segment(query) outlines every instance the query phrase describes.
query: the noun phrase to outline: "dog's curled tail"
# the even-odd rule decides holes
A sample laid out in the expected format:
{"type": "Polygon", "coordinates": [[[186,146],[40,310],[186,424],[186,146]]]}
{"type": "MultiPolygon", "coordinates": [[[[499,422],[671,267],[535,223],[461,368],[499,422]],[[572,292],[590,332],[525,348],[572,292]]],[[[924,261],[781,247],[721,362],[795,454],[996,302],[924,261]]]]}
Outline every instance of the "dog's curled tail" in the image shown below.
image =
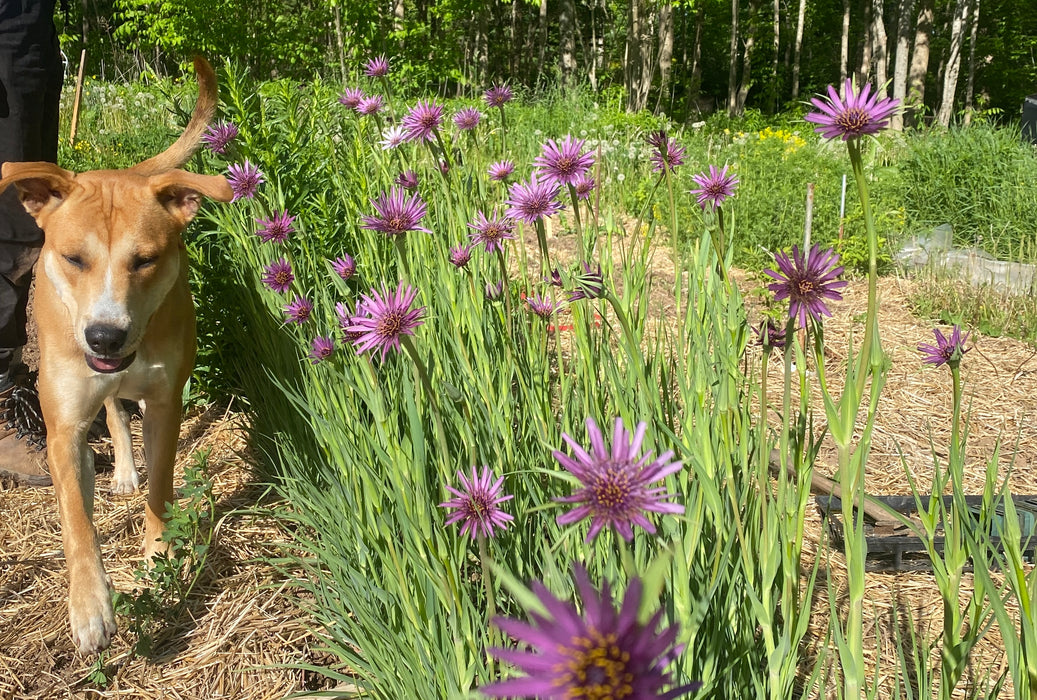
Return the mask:
{"type": "Polygon", "coordinates": [[[145,175],[153,174],[180,167],[186,163],[199,147],[202,136],[214,116],[218,100],[218,93],[216,75],[207,60],[200,56],[194,56],[193,63],[199,88],[198,98],[189,123],[179,138],[165,151],[130,168],[145,175]]]}

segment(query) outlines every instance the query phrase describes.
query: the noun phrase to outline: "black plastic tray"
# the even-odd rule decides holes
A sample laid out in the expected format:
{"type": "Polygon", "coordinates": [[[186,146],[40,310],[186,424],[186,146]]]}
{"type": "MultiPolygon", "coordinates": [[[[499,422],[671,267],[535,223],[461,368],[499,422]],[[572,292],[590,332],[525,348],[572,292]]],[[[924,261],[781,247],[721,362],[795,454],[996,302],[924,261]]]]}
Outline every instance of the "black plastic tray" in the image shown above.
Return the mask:
{"type": "MultiPolygon", "coordinates": [[[[867,549],[866,569],[870,571],[918,571],[931,570],[931,564],[924,543],[907,527],[873,523],[865,519],[865,534],[867,549]]],[[[1025,559],[1032,563],[1037,555],[1037,499],[1037,495],[1011,495],[1020,521],[1021,546],[1025,559]]],[[[841,519],[841,500],[833,496],[815,496],[815,502],[828,529],[833,543],[841,547],[843,543],[843,525],[841,519]]],[[[901,513],[910,516],[917,513],[914,496],[871,496],[872,500],[878,501],[901,513]]],[[[994,526],[990,536],[991,543],[1001,552],[1001,538],[997,523],[1004,513],[999,506],[995,511],[994,526]]],[[[977,511],[982,503],[982,496],[965,496],[966,504],[977,511]]],[[[944,538],[938,534],[934,539],[934,545],[937,551],[943,552],[944,538]]],[[[944,502],[949,507],[952,496],[944,496],[944,502]]],[[[921,500],[926,504],[930,497],[926,494],[921,500]]]]}

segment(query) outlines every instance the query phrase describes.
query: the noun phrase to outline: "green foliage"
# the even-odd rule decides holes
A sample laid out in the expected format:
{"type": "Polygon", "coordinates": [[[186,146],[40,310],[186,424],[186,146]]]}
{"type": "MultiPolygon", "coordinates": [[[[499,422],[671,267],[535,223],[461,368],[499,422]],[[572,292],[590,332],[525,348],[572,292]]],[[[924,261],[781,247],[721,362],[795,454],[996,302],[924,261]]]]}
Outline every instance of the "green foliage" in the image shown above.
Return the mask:
{"type": "Polygon", "coordinates": [[[193,457],[193,462],[185,468],[181,498],[167,505],[166,518],[167,527],[162,540],[168,544],[167,552],[139,565],[134,574],[135,581],[141,585],[130,593],[116,592],[114,598],[115,612],[128,618],[129,628],[136,637],[133,654],[150,657],[157,632],[164,626],[178,619],[190,601],[191,594],[205,569],[214,535],[214,503],[211,481],[208,476],[208,451],[199,451],[193,457]]]}
{"type": "Polygon", "coordinates": [[[955,245],[963,247],[979,246],[998,258],[1030,262],[1037,261],[1037,238],[1034,225],[1037,220],[1037,160],[1032,147],[1021,143],[1014,131],[982,124],[968,128],[925,132],[918,137],[905,139],[900,152],[890,156],[896,167],[882,184],[883,195],[899,193],[905,209],[905,229],[912,234],[945,223],[953,224],[955,245]]]}

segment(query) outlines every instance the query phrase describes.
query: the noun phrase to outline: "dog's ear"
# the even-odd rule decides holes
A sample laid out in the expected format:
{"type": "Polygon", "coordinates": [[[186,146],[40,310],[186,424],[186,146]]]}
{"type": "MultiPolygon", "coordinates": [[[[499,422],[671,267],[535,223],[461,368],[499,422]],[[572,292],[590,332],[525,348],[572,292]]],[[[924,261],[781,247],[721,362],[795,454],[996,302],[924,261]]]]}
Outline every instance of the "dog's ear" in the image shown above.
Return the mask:
{"type": "Polygon", "coordinates": [[[2,165],[0,184],[0,194],[12,184],[18,189],[21,202],[27,211],[36,218],[60,205],[76,185],[74,181],[75,173],[63,169],[52,163],[46,162],[7,162],[2,165]]]}
{"type": "Polygon", "coordinates": [[[200,206],[202,196],[222,202],[230,202],[233,196],[232,189],[224,177],[203,175],[180,170],[173,170],[149,177],[151,189],[160,203],[185,226],[194,218],[200,206]]]}

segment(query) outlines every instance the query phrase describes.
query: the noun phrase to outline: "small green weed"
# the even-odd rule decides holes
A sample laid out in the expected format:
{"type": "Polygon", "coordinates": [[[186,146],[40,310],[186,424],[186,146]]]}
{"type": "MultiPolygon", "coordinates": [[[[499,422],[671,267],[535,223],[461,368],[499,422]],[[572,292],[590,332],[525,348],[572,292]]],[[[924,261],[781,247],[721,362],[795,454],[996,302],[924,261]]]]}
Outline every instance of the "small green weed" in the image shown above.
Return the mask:
{"type": "MultiPolygon", "coordinates": [[[[129,627],[138,638],[132,650],[138,656],[148,656],[152,653],[155,634],[162,625],[176,619],[183,610],[200,578],[209,555],[214,534],[212,482],[208,476],[208,461],[209,451],[195,452],[192,464],[185,468],[183,497],[167,506],[167,528],[162,539],[170,544],[169,552],[147,562],[141,562],[134,574],[136,581],[142,585],[131,593],[116,592],[115,597],[116,612],[129,618],[129,627]]],[[[91,672],[91,679],[104,677],[103,668],[91,672]]]]}

